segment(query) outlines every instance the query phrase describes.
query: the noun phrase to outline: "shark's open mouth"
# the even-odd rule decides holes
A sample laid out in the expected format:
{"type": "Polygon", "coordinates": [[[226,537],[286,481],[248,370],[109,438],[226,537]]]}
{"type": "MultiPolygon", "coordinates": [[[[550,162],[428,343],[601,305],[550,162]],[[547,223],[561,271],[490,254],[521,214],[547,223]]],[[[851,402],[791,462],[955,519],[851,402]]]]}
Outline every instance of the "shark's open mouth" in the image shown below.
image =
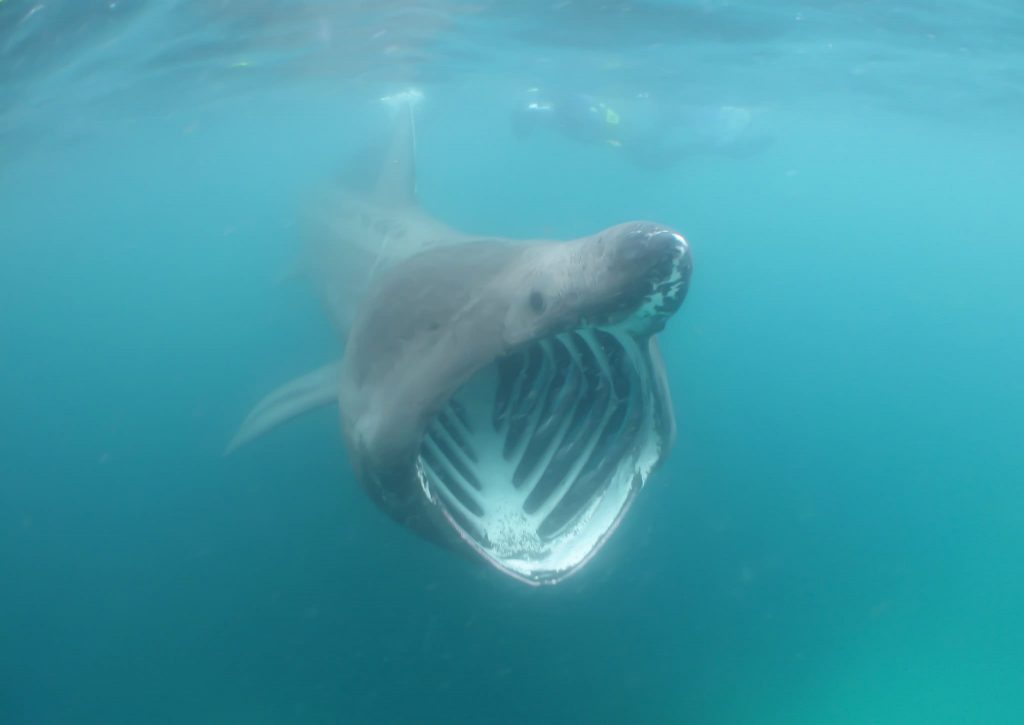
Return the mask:
{"type": "Polygon", "coordinates": [[[584,328],[540,340],[482,369],[454,395],[428,425],[416,465],[425,494],[438,505],[462,538],[497,568],[533,584],[556,583],[585,563],[611,534],[668,445],[662,438],[661,411],[646,336],[637,337],[623,329],[584,328]]]}

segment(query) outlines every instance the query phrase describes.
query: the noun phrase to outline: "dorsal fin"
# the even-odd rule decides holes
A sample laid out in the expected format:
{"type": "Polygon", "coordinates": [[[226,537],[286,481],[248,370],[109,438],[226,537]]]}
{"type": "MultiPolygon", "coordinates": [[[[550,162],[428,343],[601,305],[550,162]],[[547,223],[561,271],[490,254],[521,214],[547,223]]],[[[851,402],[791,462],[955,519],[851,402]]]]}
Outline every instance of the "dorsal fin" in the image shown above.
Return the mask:
{"type": "Polygon", "coordinates": [[[416,148],[414,106],[422,96],[418,91],[410,90],[382,98],[381,100],[391,106],[396,114],[395,129],[380,170],[374,192],[375,198],[378,202],[394,206],[408,206],[416,203],[416,175],[415,164],[416,148]]]}

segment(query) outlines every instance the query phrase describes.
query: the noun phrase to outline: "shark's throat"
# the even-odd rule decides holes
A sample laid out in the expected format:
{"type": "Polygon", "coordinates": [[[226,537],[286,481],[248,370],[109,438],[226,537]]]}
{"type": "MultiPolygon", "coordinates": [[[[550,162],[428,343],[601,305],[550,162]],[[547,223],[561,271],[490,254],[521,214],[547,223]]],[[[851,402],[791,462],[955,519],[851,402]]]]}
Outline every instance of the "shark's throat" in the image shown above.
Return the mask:
{"type": "Polygon", "coordinates": [[[625,330],[589,328],[569,332],[533,343],[481,370],[451,398],[446,407],[432,419],[421,445],[416,467],[425,493],[471,547],[504,572],[534,584],[555,583],[585,564],[610,535],[668,446],[661,433],[662,400],[653,376],[647,337],[636,337],[625,330]]]}

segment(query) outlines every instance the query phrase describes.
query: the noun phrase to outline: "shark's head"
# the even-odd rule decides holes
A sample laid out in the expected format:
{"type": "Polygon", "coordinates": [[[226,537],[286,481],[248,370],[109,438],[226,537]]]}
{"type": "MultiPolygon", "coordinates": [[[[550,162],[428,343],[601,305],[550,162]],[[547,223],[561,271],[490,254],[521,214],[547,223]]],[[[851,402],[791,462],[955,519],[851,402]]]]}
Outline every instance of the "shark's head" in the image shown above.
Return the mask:
{"type": "Polygon", "coordinates": [[[506,284],[518,290],[518,297],[512,293],[504,325],[505,340],[512,346],[554,334],[581,328],[625,328],[634,335],[648,336],[659,331],[685,298],[692,270],[692,260],[687,242],[681,235],[663,226],[649,222],[631,222],[612,227],[598,234],[569,242],[538,245],[524,251],[525,260],[506,284]]]}
{"type": "MultiPolygon", "coordinates": [[[[652,471],[665,456],[674,436],[674,420],[661,361],[653,336],[679,307],[687,291],[693,263],[683,236],[656,224],[634,221],[573,242],[532,244],[494,283],[495,297],[504,301],[503,352],[478,367],[430,417],[422,434],[416,465],[421,489],[460,539],[501,571],[533,584],[556,583],[579,569],[605,542],[652,471]]],[[[494,315],[492,310],[479,305],[466,314],[494,315]]]]}

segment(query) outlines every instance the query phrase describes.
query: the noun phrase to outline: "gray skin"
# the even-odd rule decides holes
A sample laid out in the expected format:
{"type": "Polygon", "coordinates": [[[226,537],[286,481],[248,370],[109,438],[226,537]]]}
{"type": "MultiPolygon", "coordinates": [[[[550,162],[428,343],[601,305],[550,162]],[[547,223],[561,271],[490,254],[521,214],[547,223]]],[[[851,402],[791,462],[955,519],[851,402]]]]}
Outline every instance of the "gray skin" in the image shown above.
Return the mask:
{"type": "Polygon", "coordinates": [[[282,386],[258,403],[228,447],[229,452],[303,412],[328,404],[339,405],[343,434],[358,481],[377,504],[397,521],[433,541],[481,558],[505,573],[530,584],[554,584],[582,567],[608,539],[648,476],[668,454],[676,427],[656,336],[684,299],[693,267],[688,246],[680,235],[652,222],[630,222],[573,241],[525,241],[466,235],[432,218],[415,202],[411,113],[398,130],[380,174],[369,191],[333,188],[324,194],[309,221],[307,272],[324,302],[345,349],[343,358],[282,386]],[[468,408],[466,425],[451,438],[439,428],[468,408]],[[550,375],[535,375],[522,361],[532,354],[550,375]],[[545,476],[550,495],[525,497],[545,476]],[[555,511],[561,499],[574,503],[571,517],[555,511]],[[529,469],[541,472],[524,485],[521,474],[529,469]],[[511,424],[499,413],[503,405],[513,410],[511,424]],[[459,494],[477,498],[466,507],[459,494]]]}
{"type": "MultiPolygon", "coordinates": [[[[359,479],[376,503],[402,523],[435,540],[451,543],[450,527],[443,522],[437,507],[424,498],[415,463],[427,423],[475,372],[526,345],[581,327],[615,325],[637,313],[652,283],[665,273],[666,260],[678,257],[685,276],[682,291],[665,313],[639,322],[635,334],[652,338],[682,301],[692,266],[687,247],[674,232],[652,222],[629,222],[571,242],[486,240],[439,247],[415,256],[391,269],[372,290],[353,326],[341,367],[340,404],[345,439],[359,479]]],[[[664,406],[659,412],[666,453],[674,437],[675,425],[660,354],[654,347],[651,357],[664,406]]]]}

